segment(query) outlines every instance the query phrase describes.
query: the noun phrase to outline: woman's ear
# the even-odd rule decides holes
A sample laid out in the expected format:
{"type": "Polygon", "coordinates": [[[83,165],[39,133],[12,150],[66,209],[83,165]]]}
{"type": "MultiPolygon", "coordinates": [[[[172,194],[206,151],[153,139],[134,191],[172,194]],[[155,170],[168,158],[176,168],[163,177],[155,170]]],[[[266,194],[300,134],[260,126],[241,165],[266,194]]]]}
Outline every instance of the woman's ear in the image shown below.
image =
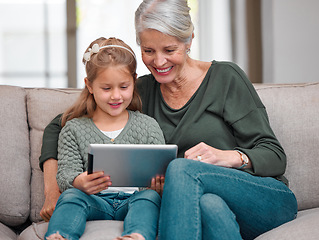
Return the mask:
{"type": "Polygon", "coordinates": [[[191,49],[192,41],[194,37],[194,33],[192,33],[192,37],[188,43],[186,43],[186,49],[191,49]]]}
{"type": "Polygon", "coordinates": [[[88,89],[91,95],[92,93],[93,95],[93,90],[92,89],[91,84],[87,77],[85,78],[84,79],[85,84],[88,89]]]}

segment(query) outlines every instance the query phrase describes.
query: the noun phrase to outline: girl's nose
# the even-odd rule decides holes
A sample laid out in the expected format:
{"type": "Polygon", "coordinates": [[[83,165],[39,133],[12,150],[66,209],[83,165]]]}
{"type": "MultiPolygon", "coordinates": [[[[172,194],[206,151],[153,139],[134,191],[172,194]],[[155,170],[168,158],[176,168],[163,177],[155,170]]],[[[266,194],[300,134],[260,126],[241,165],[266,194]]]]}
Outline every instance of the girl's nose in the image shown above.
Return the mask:
{"type": "Polygon", "coordinates": [[[116,100],[121,99],[121,95],[119,89],[115,88],[117,89],[113,89],[111,97],[112,100],[116,100]]]}

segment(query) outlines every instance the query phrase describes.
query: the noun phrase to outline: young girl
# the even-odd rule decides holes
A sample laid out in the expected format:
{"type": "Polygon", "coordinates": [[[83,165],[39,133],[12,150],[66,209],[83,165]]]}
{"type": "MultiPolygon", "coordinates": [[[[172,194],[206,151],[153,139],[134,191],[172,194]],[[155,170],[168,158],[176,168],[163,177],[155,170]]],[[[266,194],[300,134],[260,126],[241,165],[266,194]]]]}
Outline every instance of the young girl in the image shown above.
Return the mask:
{"type": "Polygon", "coordinates": [[[64,113],[61,119],[63,128],[59,136],[58,153],[58,165],[57,182],[62,193],[57,203],[55,210],[49,223],[46,239],[79,239],[85,230],[86,220],[124,220],[124,233],[116,239],[156,239],[159,211],[161,198],[157,192],[153,190],[138,191],[134,188],[108,188],[112,184],[109,176],[105,176],[103,172],[98,172],[88,175],[87,170],[88,143],[113,144],[165,144],[161,129],[155,120],[139,112],[141,108],[141,101],[135,90],[136,74],[136,60],[132,49],[121,40],[114,38],[101,38],[92,42],[83,57],[87,75],[85,79],[85,87],[76,103],[64,113]]]}

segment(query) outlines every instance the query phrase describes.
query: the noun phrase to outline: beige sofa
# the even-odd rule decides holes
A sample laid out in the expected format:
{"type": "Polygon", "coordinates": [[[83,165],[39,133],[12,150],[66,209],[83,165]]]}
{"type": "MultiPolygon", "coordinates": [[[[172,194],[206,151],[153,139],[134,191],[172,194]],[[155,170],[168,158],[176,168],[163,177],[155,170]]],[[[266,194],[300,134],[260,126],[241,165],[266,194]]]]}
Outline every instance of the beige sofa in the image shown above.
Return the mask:
{"type": "MultiPolygon", "coordinates": [[[[44,202],[43,185],[43,175],[38,165],[43,131],[46,125],[59,113],[63,112],[76,98],[81,90],[74,89],[27,89],[9,86],[0,86],[0,124],[1,128],[0,135],[0,162],[1,166],[0,183],[0,240],[13,239],[25,240],[42,239],[47,227],[47,223],[42,222],[39,213],[44,202]]],[[[272,127],[285,150],[288,158],[288,163],[286,175],[290,182],[290,187],[294,192],[298,201],[299,209],[298,218],[256,238],[259,240],[290,239],[318,239],[319,233],[318,223],[319,219],[319,83],[310,83],[308,84],[284,85],[259,85],[255,86],[267,109],[272,127]]],[[[81,239],[101,239],[105,240],[120,235],[122,228],[122,222],[116,221],[95,221],[87,223],[85,232],[81,239]]]]}

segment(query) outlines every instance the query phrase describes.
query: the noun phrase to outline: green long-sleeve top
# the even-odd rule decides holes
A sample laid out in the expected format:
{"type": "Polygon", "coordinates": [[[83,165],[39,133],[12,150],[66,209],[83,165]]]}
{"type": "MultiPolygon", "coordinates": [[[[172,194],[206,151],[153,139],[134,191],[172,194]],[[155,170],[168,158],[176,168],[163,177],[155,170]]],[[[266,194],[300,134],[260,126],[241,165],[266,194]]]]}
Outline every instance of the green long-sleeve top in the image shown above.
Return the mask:
{"type": "MultiPolygon", "coordinates": [[[[204,142],[213,147],[223,150],[231,150],[235,149],[240,150],[248,155],[252,163],[253,169],[244,169],[254,175],[275,177],[287,183],[287,181],[283,176],[286,166],[286,157],[283,149],[272,130],[270,126],[266,110],[253,86],[243,71],[235,63],[213,61],[203,81],[198,89],[185,106],[180,109],[172,109],[165,103],[160,90],[160,85],[151,74],[139,78],[138,85],[138,89],[142,100],[144,113],[156,119],[163,131],[166,143],[173,143],[178,145],[178,156],[183,157],[185,151],[199,143],[204,142]]],[[[44,133],[42,150],[40,160],[40,167],[47,158],[56,158],[56,143],[60,129],[59,124],[59,119],[58,117],[47,126],[44,133]]]]}

